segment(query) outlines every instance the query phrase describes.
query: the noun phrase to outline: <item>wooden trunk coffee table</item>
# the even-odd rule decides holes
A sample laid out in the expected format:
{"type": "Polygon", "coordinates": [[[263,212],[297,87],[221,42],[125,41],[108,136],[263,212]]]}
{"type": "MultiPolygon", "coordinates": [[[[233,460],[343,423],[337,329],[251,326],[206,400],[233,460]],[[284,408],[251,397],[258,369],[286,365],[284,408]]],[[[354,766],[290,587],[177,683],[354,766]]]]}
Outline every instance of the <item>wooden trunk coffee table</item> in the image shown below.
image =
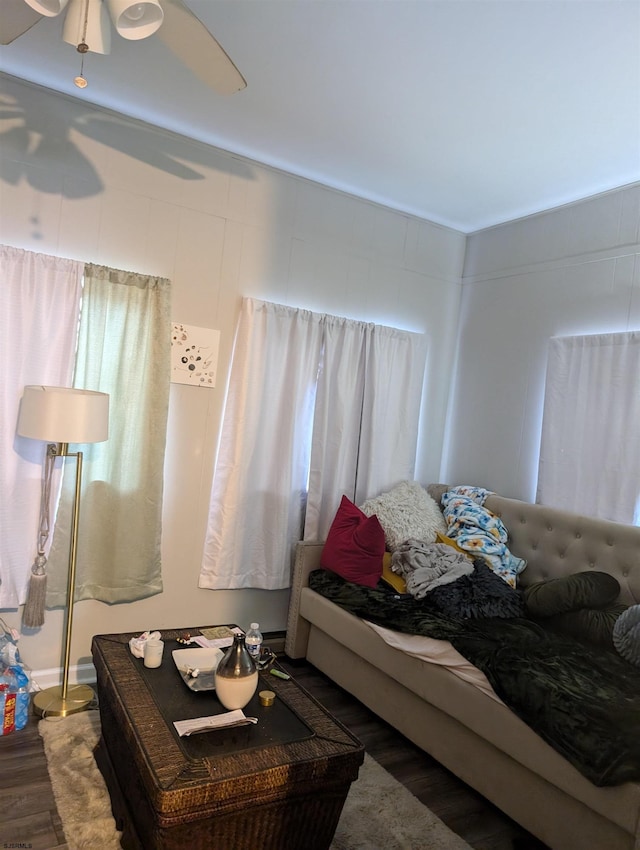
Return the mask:
{"type": "Polygon", "coordinates": [[[175,639],[186,631],[198,635],[199,627],[164,631],[165,648],[162,666],[151,670],[130,653],[129,640],[135,633],[94,636],[92,647],[102,728],[96,758],[109,788],[115,817],[126,850],[328,850],[352,781],[356,779],[364,757],[364,745],[292,679],[285,681],[261,672],[257,692],[244,713],[259,718],[256,724],[179,738],[172,721],[225,712],[213,691],[193,693],[182,679],[172,659],[171,650],[181,648],[175,639]],[[257,693],[264,688],[276,692],[274,706],[262,707],[257,693]]]}

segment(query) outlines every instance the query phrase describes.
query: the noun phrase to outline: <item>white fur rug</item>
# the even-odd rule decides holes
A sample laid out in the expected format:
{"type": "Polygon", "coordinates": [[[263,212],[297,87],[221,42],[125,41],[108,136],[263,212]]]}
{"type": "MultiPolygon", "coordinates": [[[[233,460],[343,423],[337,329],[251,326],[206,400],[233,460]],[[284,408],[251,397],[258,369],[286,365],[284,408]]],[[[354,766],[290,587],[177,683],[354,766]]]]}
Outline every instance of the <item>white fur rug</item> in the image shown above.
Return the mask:
{"type": "MultiPolygon", "coordinates": [[[[120,850],[119,833],[116,829],[105,784],[93,757],[93,750],[101,733],[98,711],[88,711],[63,718],[55,718],[39,721],[39,733],[43,739],[53,790],[69,850],[120,850]]],[[[470,845],[454,833],[427,808],[370,757],[366,756],[357,781],[352,785],[330,850],[415,850],[427,847],[431,850],[471,850],[470,845]]]]}
{"type": "Polygon", "coordinates": [[[69,850],[121,850],[119,838],[121,833],[117,831],[111,810],[110,799],[102,776],[93,757],[93,750],[100,738],[100,720],[98,711],[88,711],[61,718],[54,717],[41,720],[38,725],[39,734],[43,739],[49,774],[58,810],[62,823],[69,850]]]}

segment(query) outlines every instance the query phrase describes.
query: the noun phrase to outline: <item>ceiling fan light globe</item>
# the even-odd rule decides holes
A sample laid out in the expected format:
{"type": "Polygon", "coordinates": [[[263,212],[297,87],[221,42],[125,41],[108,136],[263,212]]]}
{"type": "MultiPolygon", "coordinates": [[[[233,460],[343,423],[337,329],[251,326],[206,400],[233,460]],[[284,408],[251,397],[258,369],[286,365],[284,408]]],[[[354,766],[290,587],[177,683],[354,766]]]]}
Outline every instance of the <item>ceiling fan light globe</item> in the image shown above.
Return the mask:
{"type": "Polygon", "coordinates": [[[154,34],[162,24],[164,17],[164,12],[158,0],[143,0],[143,2],[135,2],[131,0],[107,0],[109,11],[114,27],[121,37],[131,40],[138,40],[146,38],[154,34]]]}
{"type": "Polygon", "coordinates": [[[63,40],[77,48],[79,44],[86,43],[90,52],[105,54],[110,53],[110,44],[111,32],[108,14],[102,0],[70,0],[63,28],[63,40]],[[86,18],[86,34],[85,31],[85,16],[86,18]]]}
{"type": "Polygon", "coordinates": [[[63,11],[67,4],[68,0],[25,0],[26,3],[33,9],[40,14],[49,17],[53,17],[58,15],[63,11]]]}

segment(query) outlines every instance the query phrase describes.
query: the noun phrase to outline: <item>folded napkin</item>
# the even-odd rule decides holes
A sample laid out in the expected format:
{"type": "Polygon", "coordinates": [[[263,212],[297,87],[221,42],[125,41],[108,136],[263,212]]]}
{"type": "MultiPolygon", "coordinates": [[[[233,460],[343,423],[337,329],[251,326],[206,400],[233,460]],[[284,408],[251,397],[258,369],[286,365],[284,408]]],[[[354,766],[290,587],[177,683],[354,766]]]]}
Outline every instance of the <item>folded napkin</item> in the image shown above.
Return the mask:
{"type": "Polygon", "coordinates": [[[247,717],[241,709],[238,709],[221,714],[180,721],[174,721],[174,725],[178,733],[182,737],[197,733],[210,731],[221,728],[227,728],[251,724],[255,724],[259,721],[254,717],[247,717]]]}

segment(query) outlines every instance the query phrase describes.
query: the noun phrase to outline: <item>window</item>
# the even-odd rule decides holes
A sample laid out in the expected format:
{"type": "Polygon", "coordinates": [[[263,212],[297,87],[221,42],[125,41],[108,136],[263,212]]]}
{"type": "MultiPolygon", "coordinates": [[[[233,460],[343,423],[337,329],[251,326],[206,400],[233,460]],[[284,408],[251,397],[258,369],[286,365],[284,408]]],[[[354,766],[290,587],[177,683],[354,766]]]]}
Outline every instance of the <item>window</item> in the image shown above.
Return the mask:
{"type": "Polygon", "coordinates": [[[537,501],[579,513],[631,524],[640,524],[640,331],[552,339],[550,343],[545,394],[538,482],[537,501]]]}
{"type": "MultiPolygon", "coordinates": [[[[5,499],[0,514],[0,607],[16,608],[25,602],[31,565],[36,556],[45,444],[15,435],[20,398],[25,384],[77,386],[110,394],[110,437],[108,442],[83,447],[83,485],[76,599],[93,598],[108,602],[130,601],[160,592],[160,516],[170,368],[170,281],[70,261],[8,247],[0,247],[2,282],[0,290],[0,337],[2,348],[3,390],[0,411],[0,443],[4,461],[0,465],[0,486],[11,498],[5,499]]],[[[44,553],[48,556],[48,605],[65,604],[73,473],[63,482],[56,525],[44,553]]],[[[53,489],[58,493],[59,465],[53,489]]]]}
{"type": "MultiPolygon", "coordinates": [[[[84,447],[82,518],[79,529],[76,599],[92,598],[111,603],[137,600],[162,592],[160,543],[164,460],[170,382],[171,310],[171,285],[167,279],[87,264],[84,271],[84,287],[73,385],[110,394],[109,441],[84,447]]],[[[66,593],[66,569],[70,527],[73,483],[68,476],[64,483],[51,553],[48,598],[53,604],[63,604],[66,593]]]]}
{"type": "Polygon", "coordinates": [[[200,586],[215,589],[246,587],[273,589],[289,587],[292,549],[298,539],[324,539],[343,493],[358,504],[385,488],[414,476],[418,426],[425,362],[425,339],[422,335],[245,298],[236,335],[230,381],[212,490],[200,586]]]}
{"type": "MultiPolygon", "coordinates": [[[[16,608],[25,602],[31,566],[36,555],[45,446],[39,442],[15,436],[19,407],[24,385],[36,384],[69,386],[72,379],[83,268],[84,264],[0,245],[0,346],[2,377],[2,404],[0,408],[0,442],[2,457],[0,465],[0,489],[3,495],[0,508],[0,608],[16,608]]],[[[60,474],[56,471],[51,494],[58,494],[60,474]]]]}

